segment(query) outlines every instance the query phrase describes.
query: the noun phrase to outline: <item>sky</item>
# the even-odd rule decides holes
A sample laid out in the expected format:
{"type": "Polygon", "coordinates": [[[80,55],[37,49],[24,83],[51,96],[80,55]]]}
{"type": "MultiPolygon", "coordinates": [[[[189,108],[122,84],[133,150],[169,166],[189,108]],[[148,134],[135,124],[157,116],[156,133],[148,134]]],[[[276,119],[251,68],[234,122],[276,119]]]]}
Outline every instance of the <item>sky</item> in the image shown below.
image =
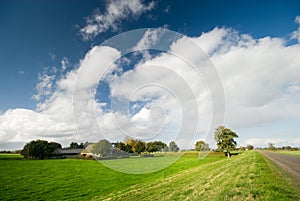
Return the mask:
{"type": "Polygon", "coordinates": [[[31,140],[42,139],[59,142],[66,146],[73,141],[82,142],[99,140],[105,138],[111,141],[121,141],[127,136],[149,141],[158,140],[167,142],[174,140],[182,148],[192,148],[195,140],[202,139],[214,146],[213,134],[215,126],[224,125],[239,133],[238,143],[240,147],[249,144],[263,148],[272,142],[277,146],[289,145],[299,147],[300,111],[300,1],[283,1],[190,1],[135,0],[129,1],[73,0],[47,1],[25,0],[2,0],[0,4],[0,81],[0,150],[20,149],[31,140]]]}

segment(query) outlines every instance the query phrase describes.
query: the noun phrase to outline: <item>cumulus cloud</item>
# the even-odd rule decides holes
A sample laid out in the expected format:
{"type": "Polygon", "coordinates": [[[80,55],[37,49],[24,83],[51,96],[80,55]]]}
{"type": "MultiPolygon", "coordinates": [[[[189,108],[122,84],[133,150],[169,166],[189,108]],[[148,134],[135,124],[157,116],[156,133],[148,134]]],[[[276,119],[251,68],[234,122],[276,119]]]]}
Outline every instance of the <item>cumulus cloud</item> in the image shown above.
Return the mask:
{"type": "Polygon", "coordinates": [[[219,71],[222,78],[227,99],[227,117],[226,122],[236,127],[240,128],[250,126],[260,122],[266,122],[273,121],[291,116],[297,115],[296,111],[300,109],[297,103],[299,100],[299,93],[290,89],[291,84],[295,90],[300,82],[299,68],[300,58],[299,45],[285,46],[285,42],[283,39],[266,37],[255,40],[251,38],[242,42],[240,37],[237,44],[235,40],[226,52],[217,52],[212,55],[212,59],[219,71]]]}
{"type": "MultiPolygon", "coordinates": [[[[80,140],[76,130],[84,128],[84,131],[93,133],[97,132],[95,128],[97,124],[91,125],[87,119],[94,118],[94,107],[101,109],[101,104],[96,102],[93,98],[93,89],[97,83],[100,75],[94,73],[99,72],[98,68],[103,69],[111,64],[119,54],[115,49],[108,47],[101,47],[97,46],[88,52],[85,58],[80,62],[79,67],[72,70],[65,74],[55,78],[55,75],[49,75],[49,68],[39,75],[39,82],[36,87],[38,92],[34,97],[38,102],[36,111],[19,108],[9,110],[0,116],[0,134],[2,142],[26,142],[33,139],[46,139],[60,142],[66,144],[73,140],[80,140]],[[76,99],[77,105],[88,113],[84,115],[79,115],[77,119],[79,123],[77,127],[74,123],[73,108],[74,95],[73,93],[76,86],[81,97],[76,99]],[[79,77],[79,71],[86,71],[83,73],[79,77]]],[[[51,71],[53,74],[53,67],[51,71]]],[[[56,72],[62,72],[54,70],[56,72]]]]}
{"type": "Polygon", "coordinates": [[[86,18],[86,25],[79,30],[85,41],[93,38],[99,34],[108,30],[116,31],[119,27],[119,21],[131,18],[136,18],[147,11],[153,9],[155,4],[153,1],[145,5],[141,0],[114,0],[110,1],[106,8],[106,12],[102,13],[98,10],[95,10],[93,15],[86,18]]]}
{"type": "Polygon", "coordinates": [[[5,112],[0,118],[0,126],[1,130],[0,133],[2,142],[22,142],[42,138],[46,138],[50,140],[55,140],[55,139],[64,137],[64,140],[68,140],[68,137],[74,137],[75,132],[74,127],[67,124],[63,121],[56,121],[51,114],[46,114],[26,109],[10,109],[5,112]]]}
{"type": "MultiPolygon", "coordinates": [[[[240,34],[231,29],[223,28],[216,28],[210,32],[199,35],[201,36],[190,38],[196,43],[210,56],[221,77],[225,91],[226,97],[226,115],[225,124],[240,131],[259,124],[267,124],[291,118],[299,118],[300,107],[298,103],[300,100],[299,88],[300,78],[300,48],[299,44],[287,46],[284,39],[267,37],[255,39],[248,35],[244,34],[240,34]]],[[[117,84],[120,89],[114,92],[129,99],[130,95],[135,88],[149,82],[159,83],[164,86],[168,86],[179,97],[185,97],[179,102],[183,105],[187,105],[191,97],[187,97],[183,96],[180,91],[175,89],[186,89],[174,77],[174,72],[185,81],[195,94],[202,94],[195,99],[200,103],[199,111],[201,115],[201,123],[202,133],[209,128],[209,117],[212,113],[211,109],[210,91],[205,88],[205,82],[210,80],[200,80],[193,71],[189,70],[189,66],[181,60],[173,55],[164,53],[141,63],[137,69],[124,73],[117,84]],[[148,68],[152,70],[142,70],[143,65],[148,68]],[[153,68],[153,66],[158,66],[161,68],[153,68]],[[164,68],[168,69],[165,71],[161,70],[164,68]]],[[[189,61],[193,61],[201,65],[201,56],[192,51],[188,43],[188,39],[182,38],[173,43],[171,50],[175,53],[177,52],[186,55],[189,61]]],[[[162,97],[164,93],[160,93],[157,88],[147,88],[138,98],[151,94],[162,97]]],[[[148,43],[143,40],[148,40],[150,45],[157,38],[147,32],[139,44],[141,48],[148,43]]],[[[242,133],[240,138],[245,139],[245,138],[242,133]]],[[[167,104],[162,107],[172,110],[166,106],[167,104]]],[[[193,108],[188,109],[193,113],[193,108]]]]}
{"type": "MultiPolygon", "coordinates": [[[[277,136],[265,139],[257,135],[243,137],[243,133],[238,132],[258,124],[275,124],[279,121],[291,118],[299,118],[300,84],[300,44],[286,45],[285,39],[266,37],[257,39],[245,34],[240,34],[232,29],[224,28],[216,28],[211,31],[192,38],[186,37],[179,38],[172,43],[169,48],[173,54],[165,52],[146,58],[124,71],[119,69],[123,62],[117,62],[122,53],[114,48],[107,46],[95,46],[89,51],[76,68],[58,77],[52,77],[48,74],[41,74],[37,86],[38,93],[35,98],[39,100],[36,111],[21,109],[12,109],[5,112],[0,116],[0,132],[1,140],[7,142],[27,141],[31,139],[44,138],[60,141],[66,141],[77,138],[76,130],[82,140],[95,141],[105,137],[112,141],[121,140],[128,134],[133,137],[144,139],[159,139],[167,142],[176,139],[182,148],[186,147],[196,139],[206,139],[208,143],[213,144],[205,135],[209,129],[215,110],[212,97],[216,81],[210,72],[209,55],[221,78],[226,96],[226,115],[225,124],[237,131],[244,140],[242,144],[248,144],[260,145],[272,139],[278,139],[273,141],[285,143],[298,136],[293,136],[285,140],[277,136]],[[108,96],[112,103],[111,108],[103,109],[108,105],[95,99],[95,91],[101,77],[108,84],[109,92],[108,96]],[[193,50],[193,43],[204,50],[201,55],[193,50]],[[201,71],[196,71],[191,67],[191,63],[201,66],[201,71]],[[41,99],[42,95],[47,98],[41,99]],[[182,54],[185,58],[178,56],[182,54]]],[[[146,32],[144,36],[132,49],[139,50],[153,46],[160,37],[155,32],[146,32]]],[[[129,63],[126,58],[121,58],[129,63]]]]}

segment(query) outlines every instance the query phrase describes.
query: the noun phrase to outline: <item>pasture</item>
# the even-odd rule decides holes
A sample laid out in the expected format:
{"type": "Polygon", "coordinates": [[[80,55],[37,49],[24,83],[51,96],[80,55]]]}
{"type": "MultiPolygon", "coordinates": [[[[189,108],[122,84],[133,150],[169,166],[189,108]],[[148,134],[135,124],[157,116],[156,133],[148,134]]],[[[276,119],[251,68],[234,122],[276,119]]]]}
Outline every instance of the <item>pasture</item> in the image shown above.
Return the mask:
{"type": "Polygon", "coordinates": [[[291,155],[300,156],[300,151],[291,151],[285,150],[281,150],[279,151],[275,151],[278,153],[286,154],[291,155]]]}
{"type": "Polygon", "coordinates": [[[3,159],[1,160],[6,159],[21,159],[24,157],[19,154],[0,154],[0,159],[3,159]]]}
{"type": "MultiPolygon", "coordinates": [[[[153,200],[157,199],[162,200],[300,200],[299,186],[297,187],[289,177],[261,155],[260,153],[254,151],[252,152],[246,152],[228,159],[222,155],[216,154],[212,154],[202,159],[198,158],[198,153],[191,153],[186,154],[170,166],[166,168],[153,173],[143,174],[127,174],[115,171],[94,160],[65,159],[61,160],[0,160],[0,177],[1,181],[0,196],[0,200],[111,200],[153,200]]],[[[122,167],[126,167],[126,164],[141,164],[148,160],[169,160],[166,158],[171,156],[149,158],[120,159],[115,161],[105,161],[109,163],[121,163],[122,167]]],[[[1,154],[0,158],[4,158],[1,154]]]]}

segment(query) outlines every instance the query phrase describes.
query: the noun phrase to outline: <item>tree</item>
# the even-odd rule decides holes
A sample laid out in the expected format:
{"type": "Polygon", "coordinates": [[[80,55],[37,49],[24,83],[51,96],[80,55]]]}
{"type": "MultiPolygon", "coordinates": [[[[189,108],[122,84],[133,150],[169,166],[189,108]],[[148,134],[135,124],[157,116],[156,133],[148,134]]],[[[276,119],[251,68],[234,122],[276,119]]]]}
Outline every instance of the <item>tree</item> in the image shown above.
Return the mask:
{"type": "Polygon", "coordinates": [[[126,150],[126,146],[125,143],[121,142],[117,142],[116,144],[116,148],[118,148],[120,150],[125,151],[126,150]]]}
{"type": "Polygon", "coordinates": [[[135,153],[139,153],[139,154],[144,151],[146,150],[146,146],[145,142],[142,141],[137,139],[130,138],[126,138],[125,140],[125,144],[126,144],[127,148],[131,148],[128,146],[127,145],[130,145],[131,147],[132,152],[135,153]]]}
{"type": "Polygon", "coordinates": [[[209,144],[206,143],[202,140],[198,141],[197,141],[195,145],[196,152],[197,151],[209,151],[210,149],[209,148],[209,144]]]}
{"type": "Polygon", "coordinates": [[[245,151],[246,149],[246,147],[241,146],[237,149],[240,151],[245,151]]]}
{"type": "Polygon", "coordinates": [[[146,149],[146,143],[142,141],[138,140],[134,145],[132,148],[134,152],[140,154],[140,153],[145,151],[146,149]]]}
{"type": "Polygon", "coordinates": [[[128,144],[126,144],[122,142],[117,142],[116,144],[116,148],[117,148],[122,151],[129,153],[133,153],[132,148],[132,146],[128,144]]]}
{"type": "Polygon", "coordinates": [[[227,155],[229,158],[230,156],[230,151],[235,149],[237,144],[237,143],[234,139],[234,138],[238,138],[238,135],[230,129],[223,126],[220,126],[216,128],[214,135],[215,139],[217,143],[218,149],[219,151],[223,151],[228,154],[227,155]]]}
{"type": "Polygon", "coordinates": [[[275,150],[276,149],[274,145],[274,143],[268,143],[268,149],[271,150],[275,150]]]}
{"type": "Polygon", "coordinates": [[[294,149],[290,146],[283,146],[282,149],[285,150],[292,150],[294,149]]]}
{"type": "Polygon", "coordinates": [[[27,159],[46,159],[52,156],[56,150],[61,148],[62,146],[58,143],[54,142],[50,142],[43,140],[35,140],[37,141],[32,141],[26,144],[21,152],[21,156],[22,155],[27,159]]]}
{"type": "Polygon", "coordinates": [[[72,149],[78,149],[79,146],[77,142],[71,142],[69,148],[72,149]]]}
{"type": "Polygon", "coordinates": [[[62,149],[62,145],[58,143],[54,142],[50,142],[48,145],[51,152],[52,152],[58,149],[62,149]]]}
{"type": "Polygon", "coordinates": [[[112,149],[113,149],[112,145],[108,140],[104,139],[102,140],[101,140],[93,145],[93,147],[91,151],[92,153],[97,155],[101,155],[101,157],[104,157],[112,155],[112,149]]]}
{"type": "Polygon", "coordinates": [[[174,141],[171,141],[169,144],[169,151],[174,152],[178,152],[179,151],[179,147],[177,145],[174,141]]]}
{"type": "Polygon", "coordinates": [[[71,142],[69,148],[72,149],[83,149],[84,148],[84,144],[82,143],[78,144],[77,142],[71,142]]]}
{"type": "Polygon", "coordinates": [[[254,146],[252,145],[247,145],[247,149],[249,150],[253,150],[254,148],[254,146]]]}
{"type": "Polygon", "coordinates": [[[148,152],[152,152],[163,151],[167,146],[166,144],[161,141],[156,141],[152,142],[148,142],[146,145],[146,151],[148,152]]]}
{"type": "Polygon", "coordinates": [[[133,153],[132,146],[130,144],[126,144],[125,146],[125,150],[124,151],[128,153],[133,153]]]}

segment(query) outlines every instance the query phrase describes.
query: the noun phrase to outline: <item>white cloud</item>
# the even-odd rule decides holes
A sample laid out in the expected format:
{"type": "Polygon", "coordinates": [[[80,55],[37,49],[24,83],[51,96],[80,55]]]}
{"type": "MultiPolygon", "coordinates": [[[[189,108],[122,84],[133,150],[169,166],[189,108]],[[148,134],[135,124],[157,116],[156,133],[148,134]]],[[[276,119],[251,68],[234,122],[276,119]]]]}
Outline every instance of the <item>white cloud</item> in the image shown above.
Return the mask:
{"type": "Polygon", "coordinates": [[[159,28],[153,30],[149,29],[145,32],[143,36],[139,41],[136,46],[132,48],[132,51],[141,51],[145,49],[147,50],[148,49],[156,44],[160,36],[163,32],[163,30],[159,28]]]}
{"type": "Polygon", "coordinates": [[[31,110],[23,109],[10,109],[5,112],[0,118],[0,126],[1,130],[0,133],[1,137],[1,141],[16,142],[22,142],[35,139],[46,138],[50,140],[54,140],[55,139],[64,137],[64,140],[68,140],[67,137],[74,137],[75,131],[73,126],[69,125],[62,121],[57,121],[53,119],[51,114],[47,114],[36,112],[31,110]]]}
{"type": "Polygon", "coordinates": [[[146,108],[143,108],[131,118],[132,122],[136,124],[141,127],[148,127],[151,122],[150,110],[146,108]]]}
{"type": "Polygon", "coordinates": [[[291,34],[291,39],[295,39],[299,41],[297,42],[300,42],[300,16],[296,16],[295,21],[299,26],[299,28],[291,34]]]}
{"type": "Polygon", "coordinates": [[[121,20],[132,18],[136,18],[145,12],[150,10],[154,8],[154,2],[151,2],[146,5],[140,0],[113,0],[108,3],[105,13],[100,13],[100,10],[95,10],[94,14],[88,17],[87,18],[85,27],[81,28],[80,31],[84,39],[88,40],[93,38],[99,34],[108,30],[116,31],[119,27],[119,24],[121,20]]]}
{"type": "MultiPolygon", "coordinates": [[[[216,28],[211,31],[192,38],[183,37],[172,43],[170,49],[174,54],[164,53],[147,58],[132,69],[124,72],[118,69],[121,67],[113,63],[122,55],[119,51],[113,48],[105,46],[97,46],[92,48],[76,68],[59,77],[55,78],[46,73],[39,76],[40,81],[37,85],[37,92],[36,99],[40,100],[35,111],[20,109],[9,110],[0,116],[0,134],[1,140],[6,142],[27,141],[31,139],[43,138],[55,140],[61,142],[76,138],[75,129],[77,129],[82,140],[94,141],[106,136],[110,141],[123,140],[124,132],[134,137],[163,140],[167,142],[171,140],[177,139],[179,145],[183,148],[196,139],[205,139],[211,144],[211,138],[207,138],[205,134],[210,125],[214,109],[211,98],[211,94],[214,90],[216,80],[212,78],[207,67],[207,61],[204,53],[200,55],[194,51],[192,41],[209,54],[222,79],[226,96],[226,125],[236,130],[242,137],[243,133],[238,132],[258,124],[267,124],[271,126],[282,120],[290,118],[299,118],[300,84],[300,44],[287,46],[284,39],[267,37],[255,39],[248,35],[239,34],[233,30],[224,28],[216,28]],[[103,110],[104,103],[98,103],[94,98],[94,92],[99,80],[106,73],[110,74],[118,70],[118,74],[105,76],[111,91],[109,95],[113,99],[121,99],[114,106],[113,110],[103,110]],[[200,65],[202,70],[199,74],[183,59],[177,55],[182,55],[191,63],[200,65]],[[130,101],[136,102],[132,108],[135,112],[129,111],[126,104],[130,101]],[[199,129],[195,134],[196,120],[199,120],[199,129]],[[41,96],[46,96],[42,101],[41,96]]],[[[243,139],[250,138],[246,143],[259,145],[272,139],[276,142],[289,143],[276,134],[271,138],[264,140],[263,135],[256,133],[243,139]]],[[[135,47],[144,48],[151,47],[158,39],[157,35],[152,33],[139,42],[135,47]]],[[[299,136],[294,135],[285,137],[291,139],[299,140],[299,136]]]]}
{"type": "Polygon", "coordinates": [[[291,38],[291,39],[295,39],[299,41],[298,42],[300,41],[300,27],[298,30],[293,32],[291,38]]]}
{"type": "MultiPolygon", "coordinates": [[[[226,120],[225,124],[239,131],[258,124],[262,124],[275,123],[288,118],[299,117],[300,105],[299,107],[300,96],[299,92],[300,74],[300,48],[299,44],[285,46],[285,39],[267,37],[255,39],[249,35],[239,34],[233,30],[224,28],[216,28],[210,32],[201,34],[203,35],[191,39],[210,55],[212,60],[220,74],[224,85],[226,97],[226,120]]],[[[188,86],[190,86],[194,94],[200,94],[203,96],[197,98],[198,103],[201,102],[199,110],[206,118],[200,118],[203,123],[201,133],[208,129],[211,110],[211,101],[209,98],[209,93],[199,78],[189,69],[190,67],[180,59],[168,54],[162,54],[140,64],[139,68],[125,73],[120,78],[119,82],[111,83],[114,90],[118,84],[118,89],[113,94],[125,97],[129,99],[131,95],[136,88],[146,83],[158,83],[171,89],[179,97],[185,97],[180,100],[181,105],[186,105],[191,98],[183,95],[181,90],[185,89],[175,77],[174,72],[181,77],[188,86]]],[[[187,38],[182,38],[172,44],[171,51],[186,55],[189,61],[201,64],[201,58],[191,49],[187,38]]],[[[146,95],[162,97],[166,92],[161,93],[157,88],[147,88],[135,98],[139,99],[146,95]]],[[[143,44],[140,48],[147,44],[151,46],[155,37],[143,37],[139,44],[143,44]]],[[[165,109],[172,109],[164,105],[160,105],[165,109]]],[[[194,111],[190,107],[188,111],[194,111]]]]}
{"type": "Polygon", "coordinates": [[[295,18],[295,22],[300,25],[300,16],[296,16],[295,18]]]}
{"type": "Polygon", "coordinates": [[[52,92],[53,86],[53,82],[55,78],[55,75],[39,74],[38,78],[39,82],[36,86],[37,93],[34,96],[33,94],[33,99],[37,100],[38,101],[44,96],[49,96],[52,92]]]}
{"type": "Polygon", "coordinates": [[[70,64],[68,59],[65,57],[61,60],[61,70],[64,71],[65,71],[70,64]]]}
{"type": "MultiPolygon", "coordinates": [[[[39,101],[36,111],[19,108],[8,110],[0,116],[0,136],[1,142],[26,142],[33,139],[46,139],[60,142],[66,145],[71,141],[78,140],[79,136],[77,136],[76,127],[74,123],[73,111],[73,95],[74,87],[77,86],[79,97],[75,100],[80,108],[87,113],[77,116],[76,120],[79,122],[77,129],[83,130],[92,135],[99,131],[96,124],[92,124],[89,120],[94,118],[94,112],[101,111],[101,105],[94,100],[92,90],[97,84],[99,77],[99,68],[105,70],[115,59],[119,57],[119,53],[115,49],[107,47],[94,47],[80,63],[79,67],[74,69],[63,76],[55,79],[55,75],[49,75],[49,69],[44,70],[44,73],[39,75],[39,82],[36,87],[38,91],[34,98],[39,101]],[[85,73],[78,75],[81,71],[85,71],[85,73]],[[94,111],[94,107],[99,108],[94,111]]],[[[96,137],[91,140],[100,139],[96,137]]],[[[51,68],[51,72],[56,69],[51,68]]],[[[84,140],[86,136],[81,136],[84,140]]],[[[62,71],[55,71],[59,73],[62,71]]]]}
{"type": "Polygon", "coordinates": [[[241,128],[245,126],[249,126],[261,122],[275,121],[293,115],[298,115],[295,111],[299,110],[299,93],[291,91],[289,87],[291,84],[300,82],[300,73],[299,69],[300,59],[300,45],[295,45],[286,47],[282,39],[266,37],[245,44],[232,44],[227,52],[221,53],[217,52],[211,57],[219,71],[223,81],[227,99],[227,117],[226,122],[235,127],[241,128]]]}
{"type": "Polygon", "coordinates": [[[143,36],[136,45],[131,50],[133,51],[140,52],[143,54],[143,58],[145,58],[139,63],[143,63],[146,60],[151,60],[151,55],[148,50],[155,49],[155,47],[160,40],[162,36],[163,36],[165,32],[164,29],[165,27],[163,28],[149,29],[145,32],[143,36]]]}

